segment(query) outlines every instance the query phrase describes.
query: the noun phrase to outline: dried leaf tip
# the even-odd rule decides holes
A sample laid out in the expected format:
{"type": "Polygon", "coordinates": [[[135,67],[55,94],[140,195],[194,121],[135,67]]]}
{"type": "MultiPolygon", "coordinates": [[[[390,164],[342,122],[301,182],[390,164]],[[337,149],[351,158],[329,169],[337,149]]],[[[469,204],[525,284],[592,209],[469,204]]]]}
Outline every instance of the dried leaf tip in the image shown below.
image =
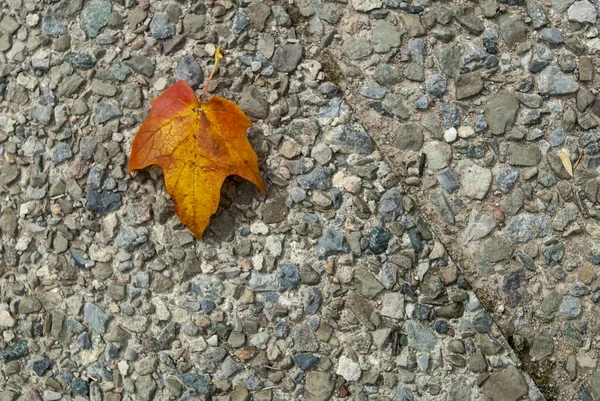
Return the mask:
{"type": "Polygon", "coordinates": [[[559,155],[563,166],[570,176],[572,177],[574,176],[572,164],[570,159],[568,150],[564,148],[560,150],[559,155]]]}

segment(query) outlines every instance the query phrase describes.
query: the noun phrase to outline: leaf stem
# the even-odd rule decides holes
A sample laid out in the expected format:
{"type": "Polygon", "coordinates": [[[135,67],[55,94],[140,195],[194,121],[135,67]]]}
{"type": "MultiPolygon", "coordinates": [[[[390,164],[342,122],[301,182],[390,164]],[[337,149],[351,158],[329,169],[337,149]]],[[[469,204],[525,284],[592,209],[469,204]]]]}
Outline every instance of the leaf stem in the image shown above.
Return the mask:
{"type": "Polygon", "coordinates": [[[222,49],[219,45],[216,49],[215,54],[215,62],[212,70],[203,90],[200,100],[200,104],[204,104],[204,98],[207,92],[209,85],[214,74],[217,68],[219,62],[223,56],[222,57],[221,51],[222,49]]]}

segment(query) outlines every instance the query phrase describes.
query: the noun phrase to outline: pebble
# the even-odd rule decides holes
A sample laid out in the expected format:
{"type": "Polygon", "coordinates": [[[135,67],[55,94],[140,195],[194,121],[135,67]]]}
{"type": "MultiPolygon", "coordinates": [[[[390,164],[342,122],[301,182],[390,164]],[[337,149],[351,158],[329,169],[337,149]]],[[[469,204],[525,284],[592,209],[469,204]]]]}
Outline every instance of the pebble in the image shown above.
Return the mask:
{"type": "Polygon", "coordinates": [[[91,38],[95,38],[99,33],[101,29],[108,25],[112,8],[112,3],[108,0],[93,0],[88,3],[82,11],[80,16],[87,33],[91,38]]]}
{"type": "Polygon", "coordinates": [[[185,55],[180,61],[177,66],[175,75],[178,80],[184,80],[193,88],[197,87],[200,83],[204,82],[204,74],[199,64],[196,60],[194,56],[190,55],[185,55]]]}
{"type": "Polygon", "coordinates": [[[362,372],[359,364],[346,357],[342,355],[339,360],[337,369],[335,373],[341,376],[348,382],[356,382],[360,379],[362,372]]]}
{"type": "Polygon", "coordinates": [[[448,129],[447,129],[444,134],[444,139],[447,143],[451,143],[457,140],[458,134],[457,130],[453,127],[452,127],[448,129]]]}
{"type": "Polygon", "coordinates": [[[173,37],[175,33],[175,24],[169,21],[169,19],[166,14],[162,13],[155,13],[149,25],[151,34],[158,39],[167,39],[173,37]]]}
{"type": "Polygon", "coordinates": [[[586,0],[582,0],[574,3],[568,8],[567,13],[569,20],[579,23],[585,23],[594,24],[596,23],[597,13],[596,7],[586,0]]]}
{"type": "Polygon", "coordinates": [[[536,76],[536,81],[540,94],[545,95],[565,95],[574,93],[578,91],[579,85],[576,80],[565,74],[557,67],[553,66],[549,66],[536,76]]]}

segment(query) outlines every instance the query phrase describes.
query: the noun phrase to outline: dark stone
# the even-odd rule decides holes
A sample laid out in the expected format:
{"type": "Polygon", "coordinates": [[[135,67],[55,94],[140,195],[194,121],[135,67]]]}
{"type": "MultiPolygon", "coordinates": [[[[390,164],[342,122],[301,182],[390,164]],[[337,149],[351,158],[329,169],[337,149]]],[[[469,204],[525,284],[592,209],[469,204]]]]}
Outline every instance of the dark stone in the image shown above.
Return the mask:
{"type": "Polygon", "coordinates": [[[442,334],[447,332],[448,330],[448,324],[446,320],[437,320],[435,323],[434,327],[437,332],[442,334]]]}
{"type": "Polygon", "coordinates": [[[96,65],[96,59],[86,54],[80,53],[71,53],[67,55],[63,59],[73,65],[73,67],[77,68],[81,70],[88,70],[92,68],[96,65]]]}
{"type": "Polygon", "coordinates": [[[321,290],[315,287],[311,287],[303,291],[302,295],[302,299],[304,308],[304,313],[307,315],[313,315],[317,313],[320,309],[322,304],[323,298],[321,290]]]}
{"type": "Polygon", "coordinates": [[[318,259],[323,260],[330,256],[338,254],[345,253],[349,252],[349,246],[344,236],[340,232],[330,228],[326,228],[323,234],[320,239],[316,250],[318,259]]]}
{"type": "Polygon", "coordinates": [[[295,288],[299,285],[300,280],[300,276],[298,267],[294,265],[281,263],[279,267],[277,276],[279,282],[284,289],[288,289],[295,288]]]}
{"type": "Polygon", "coordinates": [[[0,352],[0,360],[6,363],[18,360],[28,355],[29,353],[28,342],[25,340],[19,340],[14,343],[10,344],[0,352]]]}
{"type": "Polygon", "coordinates": [[[375,254],[379,254],[383,253],[387,250],[388,244],[392,237],[391,231],[388,228],[379,227],[372,230],[369,236],[369,249],[375,254]]]}
{"type": "Polygon", "coordinates": [[[321,361],[321,357],[316,355],[310,354],[298,354],[293,356],[294,363],[301,369],[305,371],[309,370],[317,365],[321,361]]]}
{"type": "Polygon", "coordinates": [[[215,390],[209,377],[205,375],[201,375],[194,373],[188,373],[186,374],[181,374],[178,376],[181,381],[185,386],[190,388],[200,394],[210,394],[215,390]]]}
{"type": "Polygon", "coordinates": [[[33,369],[35,373],[39,376],[42,376],[48,369],[51,365],[52,364],[52,360],[48,357],[44,357],[43,359],[35,361],[33,364],[33,369]]]}
{"type": "Polygon", "coordinates": [[[503,289],[507,297],[507,306],[512,308],[518,305],[523,305],[531,300],[531,296],[527,290],[527,279],[523,269],[519,269],[511,272],[504,277],[503,289]]]}
{"type": "Polygon", "coordinates": [[[72,382],[71,383],[71,388],[73,392],[80,395],[85,396],[88,394],[88,384],[83,379],[79,378],[74,378],[72,382]]]}

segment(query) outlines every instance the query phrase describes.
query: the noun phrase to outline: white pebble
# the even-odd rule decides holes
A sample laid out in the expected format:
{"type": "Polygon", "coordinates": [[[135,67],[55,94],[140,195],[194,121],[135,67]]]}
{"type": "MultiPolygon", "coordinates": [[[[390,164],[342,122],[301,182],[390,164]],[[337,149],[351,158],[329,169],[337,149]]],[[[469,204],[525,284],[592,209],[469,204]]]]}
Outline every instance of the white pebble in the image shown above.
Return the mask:
{"type": "Polygon", "coordinates": [[[444,139],[447,143],[451,143],[455,141],[457,138],[457,130],[453,127],[451,128],[446,130],[444,134],[444,139]]]}

